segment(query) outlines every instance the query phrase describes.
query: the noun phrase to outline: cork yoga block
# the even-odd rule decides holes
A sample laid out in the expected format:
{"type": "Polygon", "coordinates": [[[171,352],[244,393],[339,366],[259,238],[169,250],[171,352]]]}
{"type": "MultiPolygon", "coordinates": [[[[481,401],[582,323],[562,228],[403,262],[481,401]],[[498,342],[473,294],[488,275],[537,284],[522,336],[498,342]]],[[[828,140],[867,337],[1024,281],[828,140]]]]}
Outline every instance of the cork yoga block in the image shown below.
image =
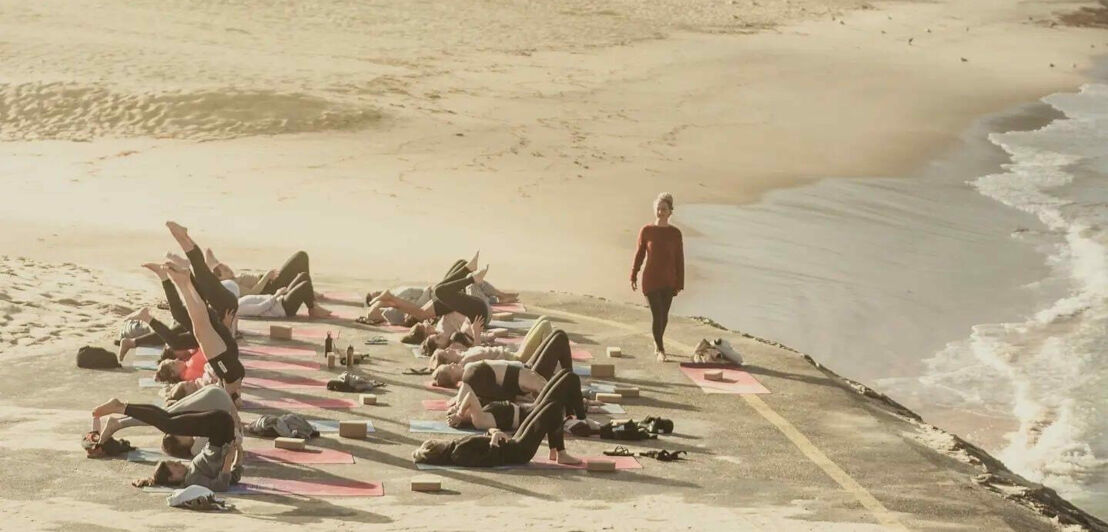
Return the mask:
{"type": "Polygon", "coordinates": [[[434,477],[416,477],[411,480],[411,490],[418,492],[433,492],[441,490],[441,479],[434,477]]]}
{"type": "Polygon", "coordinates": [[[703,377],[705,380],[714,381],[723,381],[723,370],[712,370],[704,372],[703,377]]]}
{"type": "Polygon", "coordinates": [[[362,405],[377,405],[377,396],[374,394],[360,394],[360,400],[362,405]]]}
{"type": "Polygon", "coordinates": [[[622,401],[622,396],[618,394],[614,393],[596,393],[596,400],[606,403],[618,403],[622,401]]]}
{"type": "Polygon", "coordinates": [[[619,395],[624,398],[633,397],[640,397],[640,392],[639,388],[630,386],[616,386],[614,389],[614,393],[619,395]]]}
{"type": "Polygon", "coordinates": [[[339,432],[340,436],[345,438],[364,439],[367,435],[367,423],[364,421],[340,421],[339,426],[339,432]]]}
{"type": "Polygon", "coordinates": [[[586,464],[587,470],[591,472],[612,472],[616,471],[615,462],[608,460],[589,460],[586,464]]]}
{"type": "Polygon", "coordinates": [[[590,373],[591,377],[598,378],[611,378],[615,376],[615,366],[611,364],[594,364],[591,366],[590,373]]]}
{"type": "Polygon", "coordinates": [[[274,440],[274,446],[277,448],[293,450],[304,450],[306,446],[305,440],[298,438],[279,437],[274,440]]]}
{"type": "Polygon", "coordinates": [[[287,340],[292,340],[292,327],[288,326],[272,325],[270,327],[270,337],[274,339],[287,340]]]}
{"type": "Polygon", "coordinates": [[[607,347],[607,356],[610,358],[622,358],[622,351],[620,347],[607,347]]]}

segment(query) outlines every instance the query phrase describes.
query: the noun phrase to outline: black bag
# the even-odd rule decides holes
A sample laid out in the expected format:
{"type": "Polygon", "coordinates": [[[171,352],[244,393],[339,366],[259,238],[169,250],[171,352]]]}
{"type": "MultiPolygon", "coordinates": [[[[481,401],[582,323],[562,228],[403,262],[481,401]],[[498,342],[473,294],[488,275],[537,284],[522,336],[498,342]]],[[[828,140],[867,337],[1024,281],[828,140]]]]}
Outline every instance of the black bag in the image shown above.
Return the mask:
{"type": "Polygon", "coordinates": [[[116,354],[102,348],[89,346],[84,346],[78,350],[76,359],[77,367],[88,369],[112,369],[121,367],[116,354]]]}
{"type": "Polygon", "coordinates": [[[623,423],[615,424],[610,422],[600,427],[600,438],[605,439],[628,441],[636,441],[656,438],[656,435],[650,433],[633,420],[630,420],[623,423]]]}

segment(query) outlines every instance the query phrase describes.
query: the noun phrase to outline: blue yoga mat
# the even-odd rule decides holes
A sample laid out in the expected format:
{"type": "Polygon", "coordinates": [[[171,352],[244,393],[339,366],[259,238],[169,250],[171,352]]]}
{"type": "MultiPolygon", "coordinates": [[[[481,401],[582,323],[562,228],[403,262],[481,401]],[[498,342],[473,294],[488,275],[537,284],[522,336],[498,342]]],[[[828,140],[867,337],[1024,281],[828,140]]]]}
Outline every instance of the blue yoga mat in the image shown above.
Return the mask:
{"type": "Polygon", "coordinates": [[[433,420],[410,420],[409,425],[409,431],[413,433],[431,433],[461,435],[481,434],[486,431],[475,429],[458,429],[450,426],[445,421],[433,420]]]}

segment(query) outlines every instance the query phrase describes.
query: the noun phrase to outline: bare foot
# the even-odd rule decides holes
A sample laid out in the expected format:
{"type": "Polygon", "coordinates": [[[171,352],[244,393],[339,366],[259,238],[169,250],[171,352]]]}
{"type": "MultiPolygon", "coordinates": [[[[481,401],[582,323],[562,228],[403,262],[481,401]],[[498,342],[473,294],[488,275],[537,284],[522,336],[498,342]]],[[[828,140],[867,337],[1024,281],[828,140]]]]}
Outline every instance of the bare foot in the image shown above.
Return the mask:
{"type": "Polygon", "coordinates": [[[117,357],[120,363],[122,363],[129,351],[135,347],[135,340],[131,338],[124,338],[120,340],[120,344],[118,352],[117,357]]]}
{"type": "Polygon", "coordinates": [[[171,252],[167,252],[165,255],[167,261],[179,268],[187,270],[191,267],[191,263],[188,260],[181,256],[171,252]]]}
{"type": "Polygon", "coordinates": [[[387,302],[391,301],[394,297],[388,289],[382,291],[379,295],[371,300],[370,305],[371,307],[376,304],[384,304],[387,302]]]}
{"type": "Polygon", "coordinates": [[[111,414],[124,414],[125,404],[116,398],[113,398],[97,407],[91,412],[94,417],[102,417],[111,414]]]}
{"type": "Polygon", "coordinates": [[[489,267],[487,264],[483,269],[472,274],[471,275],[474,284],[481,283],[487,274],[489,267]]]}
{"type": "Polygon", "coordinates": [[[473,273],[477,269],[480,250],[477,251],[471,260],[466,264],[466,269],[473,273]]]}
{"type": "Polygon", "coordinates": [[[664,351],[660,350],[656,350],[656,357],[657,361],[662,363],[666,362],[667,358],[666,354],[664,351]]]}
{"type": "Polygon", "coordinates": [[[560,451],[553,451],[557,453],[557,463],[565,465],[578,465],[584,462],[580,459],[571,455],[564,450],[560,451]]]}
{"type": "Polygon", "coordinates": [[[152,318],[148,307],[144,307],[129,315],[124,319],[129,320],[138,320],[144,323],[149,323],[152,318]]]}
{"type": "Polygon", "coordinates": [[[167,221],[165,225],[168,229],[173,237],[179,242],[187,241],[191,241],[190,237],[189,237],[187,228],[173,221],[167,221]]]}
{"type": "Polygon", "coordinates": [[[211,248],[206,248],[204,254],[206,263],[211,267],[213,267],[217,264],[219,264],[218,260],[215,256],[211,248]]]}
{"type": "Polygon", "coordinates": [[[158,263],[145,263],[141,266],[151,271],[158,276],[159,280],[164,281],[168,279],[168,277],[165,272],[162,264],[158,263]]]}
{"type": "Polygon", "coordinates": [[[317,304],[308,308],[309,316],[311,318],[327,318],[333,316],[333,312],[317,304]]]}
{"type": "Polygon", "coordinates": [[[99,441],[102,442],[112,437],[113,434],[121,428],[121,421],[115,416],[107,416],[103,421],[102,427],[100,432],[99,441]]]}

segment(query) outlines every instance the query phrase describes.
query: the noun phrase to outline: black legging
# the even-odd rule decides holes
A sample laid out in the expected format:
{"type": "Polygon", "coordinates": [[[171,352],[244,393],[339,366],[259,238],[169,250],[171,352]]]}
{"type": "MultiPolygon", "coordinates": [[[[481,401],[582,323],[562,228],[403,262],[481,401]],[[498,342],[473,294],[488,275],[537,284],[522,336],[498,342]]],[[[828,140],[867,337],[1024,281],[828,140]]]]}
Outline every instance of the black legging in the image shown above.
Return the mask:
{"type": "Polygon", "coordinates": [[[224,287],[208,266],[199,247],[195,247],[185,253],[192,265],[193,283],[199,295],[221,318],[229,313],[237,313],[238,301],[234,294],[224,287]]]}
{"type": "Polygon", "coordinates": [[[458,312],[473,321],[479,316],[483,318],[484,322],[488,324],[489,310],[485,301],[464,293],[464,289],[474,282],[465,266],[466,262],[460,260],[455,262],[445,278],[433,287],[432,298],[436,316],[442,316],[451,312],[458,312]]]}
{"type": "Polygon", "coordinates": [[[208,437],[210,445],[218,447],[234,441],[235,437],[235,422],[231,414],[224,410],[211,410],[199,412],[169,412],[156,406],[148,404],[127,404],[124,410],[124,414],[159,429],[166,434],[181,436],[208,437]]]}
{"type": "Polygon", "coordinates": [[[652,331],[655,344],[657,350],[664,352],[664,347],[663,338],[668,322],[668,315],[673,297],[673,289],[669,288],[663,288],[646,295],[652,315],[652,331]]]}
{"type": "Polygon", "coordinates": [[[291,287],[295,285],[294,279],[300,274],[310,275],[309,258],[306,252],[302,251],[298,251],[292,255],[278,271],[276,278],[268,282],[260,293],[273,295],[278,289],[285,287],[291,287]]]}
{"type": "Polygon", "coordinates": [[[567,409],[573,409],[584,418],[584,410],[583,399],[578,399],[575,405],[571,388],[576,390],[578,398],[580,394],[580,382],[576,375],[563,370],[554,376],[540,395],[540,400],[536,402],[533,409],[520,424],[513,437],[502,444],[504,461],[509,464],[524,464],[531,461],[538,449],[544,436],[547,438],[549,448],[561,451],[565,449],[563,423],[567,409]]]}
{"type": "Polygon", "coordinates": [[[555,372],[556,367],[560,365],[562,369],[572,371],[572,353],[568,336],[564,330],[556,329],[550,335],[546,337],[525,365],[546,379],[551,379],[555,372]]]}
{"type": "Polygon", "coordinates": [[[194,349],[199,346],[191,332],[191,321],[175,287],[171,281],[167,279],[162,284],[170,312],[177,325],[171,328],[153,318],[150,323],[153,332],[135,338],[135,346],[154,346],[167,345],[174,350],[194,349]]]}
{"type": "Polygon", "coordinates": [[[294,279],[289,291],[280,298],[283,307],[287,317],[294,317],[298,311],[301,304],[305,305],[310,309],[315,306],[314,287],[308,274],[300,273],[294,279]]]}
{"type": "Polygon", "coordinates": [[[208,363],[224,383],[231,383],[241,380],[245,375],[245,369],[239,359],[239,353],[237,342],[230,331],[213,309],[209,307],[208,312],[212,327],[226,345],[226,350],[214,357],[207,353],[208,363]]]}

